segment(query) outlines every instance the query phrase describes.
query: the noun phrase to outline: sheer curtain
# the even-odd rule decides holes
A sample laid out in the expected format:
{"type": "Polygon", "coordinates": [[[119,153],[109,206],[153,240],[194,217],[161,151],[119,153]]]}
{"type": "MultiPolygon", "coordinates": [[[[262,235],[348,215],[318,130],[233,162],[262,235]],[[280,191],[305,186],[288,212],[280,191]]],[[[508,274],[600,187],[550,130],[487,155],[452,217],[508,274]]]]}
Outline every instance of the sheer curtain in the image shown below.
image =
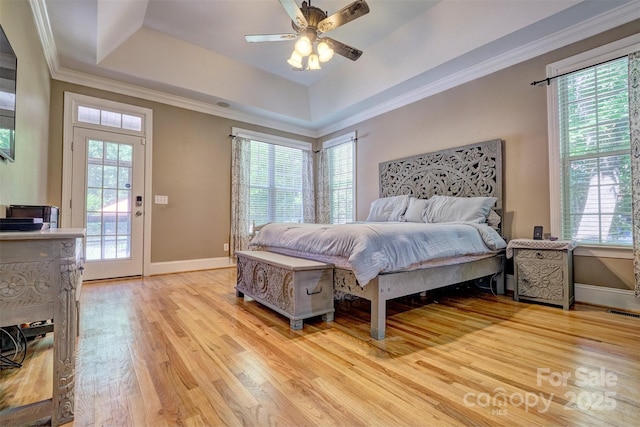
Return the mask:
{"type": "Polygon", "coordinates": [[[324,148],[316,153],[317,169],[316,204],[316,221],[319,223],[330,223],[330,207],[329,184],[327,152],[324,148]]]}
{"type": "MultiPolygon", "coordinates": [[[[250,204],[251,186],[251,151],[252,139],[236,136],[232,139],[231,180],[231,227],[230,246],[233,252],[247,249],[251,236],[250,232],[252,230],[250,204]]],[[[302,221],[309,223],[315,222],[316,215],[315,211],[314,164],[313,152],[309,149],[300,149],[302,161],[302,221]]]]}
{"type": "Polygon", "coordinates": [[[640,51],[629,54],[629,113],[631,140],[631,144],[632,194],[633,228],[634,252],[634,261],[635,293],[636,297],[640,297],[640,51]]]}
{"type": "Polygon", "coordinates": [[[314,223],[316,220],[316,216],[314,182],[314,158],[312,150],[302,150],[302,164],[303,162],[302,171],[303,175],[302,184],[303,212],[303,221],[306,223],[314,223]]]}
{"type": "Polygon", "coordinates": [[[250,213],[249,209],[250,167],[250,139],[235,136],[232,141],[231,182],[231,228],[230,245],[233,252],[247,249],[250,238],[249,231],[249,223],[250,213]]]}

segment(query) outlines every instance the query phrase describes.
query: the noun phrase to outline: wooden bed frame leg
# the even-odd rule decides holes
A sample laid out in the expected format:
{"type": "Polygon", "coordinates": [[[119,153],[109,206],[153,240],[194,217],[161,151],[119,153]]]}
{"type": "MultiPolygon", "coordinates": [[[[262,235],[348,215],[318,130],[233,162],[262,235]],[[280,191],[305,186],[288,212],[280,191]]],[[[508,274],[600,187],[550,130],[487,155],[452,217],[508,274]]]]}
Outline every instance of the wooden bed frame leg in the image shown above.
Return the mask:
{"type": "Polygon", "coordinates": [[[371,337],[377,340],[385,339],[386,317],[386,301],[378,292],[377,298],[371,301],[371,329],[370,333],[371,337]]]}

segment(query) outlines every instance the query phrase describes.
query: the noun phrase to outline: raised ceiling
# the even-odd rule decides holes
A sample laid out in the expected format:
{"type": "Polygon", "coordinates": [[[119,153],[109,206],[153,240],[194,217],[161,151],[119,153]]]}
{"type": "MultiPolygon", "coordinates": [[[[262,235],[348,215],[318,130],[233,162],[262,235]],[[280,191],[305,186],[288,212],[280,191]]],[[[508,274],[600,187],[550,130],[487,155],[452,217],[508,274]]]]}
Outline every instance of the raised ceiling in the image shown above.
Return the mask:
{"type": "MultiPolygon", "coordinates": [[[[579,1],[574,0],[368,0],[370,13],[329,33],[331,37],[365,51],[361,58],[354,62],[337,55],[319,71],[294,71],[286,62],[293,48],[293,41],[253,44],[245,42],[244,34],[292,32],[291,21],[278,0],[30,0],[53,78],[94,86],[311,136],[317,137],[448,88],[636,19],[640,18],[640,2],[624,0],[579,1]]],[[[318,0],[311,3],[331,14],[347,5],[349,0],[318,0]]]]}

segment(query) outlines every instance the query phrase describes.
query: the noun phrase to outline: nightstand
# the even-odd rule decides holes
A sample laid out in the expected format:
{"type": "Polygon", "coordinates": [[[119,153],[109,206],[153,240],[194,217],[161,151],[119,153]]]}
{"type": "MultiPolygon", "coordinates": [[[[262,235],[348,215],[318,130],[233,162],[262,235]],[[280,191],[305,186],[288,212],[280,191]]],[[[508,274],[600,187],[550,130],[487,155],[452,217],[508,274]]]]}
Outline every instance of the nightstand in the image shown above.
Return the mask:
{"type": "Polygon", "coordinates": [[[524,300],[540,302],[560,306],[567,311],[574,302],[573,257],[573,250],[576,246],[575,242],[562,240],[557,241],[522,239],[515,239],[509,242],[507,249],[507,257],[514,257],[514,301],[524,300]]]}

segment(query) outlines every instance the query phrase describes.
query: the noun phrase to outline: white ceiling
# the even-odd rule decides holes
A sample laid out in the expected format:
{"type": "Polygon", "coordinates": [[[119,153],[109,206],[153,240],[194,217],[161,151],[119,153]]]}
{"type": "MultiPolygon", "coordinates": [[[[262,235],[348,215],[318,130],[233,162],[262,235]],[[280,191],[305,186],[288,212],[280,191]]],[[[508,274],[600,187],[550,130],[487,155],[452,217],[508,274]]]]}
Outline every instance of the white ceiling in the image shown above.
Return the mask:
{"type": "MultiPolygon", "coordinates": [[[[311,136],[317,137],[456,85],[625,23],[640,17],[640,1],[619,0],[367,0],[371,12],[331,32],[326,35],[365,52],[355,63],[337,55],[319,71],[295,71],[286,63],[295,42],[246,43],[244,34],[292,33],[290,18],[277,0],[30,0],[53,78],[107,89],[311,136]]],[[[331,14],[349,4],[351,0],[316,0],[311,3],[331,14]]]]}

